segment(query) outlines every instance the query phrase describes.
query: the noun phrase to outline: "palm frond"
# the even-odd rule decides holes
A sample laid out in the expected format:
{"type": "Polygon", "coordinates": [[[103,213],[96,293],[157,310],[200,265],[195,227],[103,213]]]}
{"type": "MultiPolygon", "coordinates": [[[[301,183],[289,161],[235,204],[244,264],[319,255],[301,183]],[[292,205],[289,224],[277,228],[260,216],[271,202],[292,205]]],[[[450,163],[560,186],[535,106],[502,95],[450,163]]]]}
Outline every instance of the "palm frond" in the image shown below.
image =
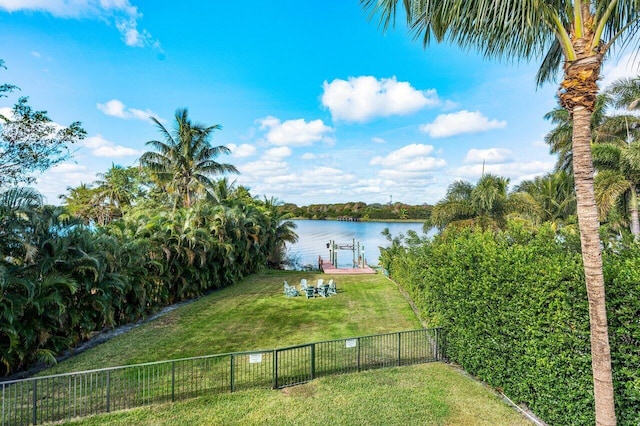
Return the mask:
{"type": "Polygon", "coordinates": [[[606,218],[612,208],[618,203],[625,193],[629,191],[630,187],[629,181],[625,179],[623,175],[617,171],[611,170],[606,170],[598,173],[594,179],[594,187],[596,203],[597,203],[600,217],[602,219],[606,218]]]}

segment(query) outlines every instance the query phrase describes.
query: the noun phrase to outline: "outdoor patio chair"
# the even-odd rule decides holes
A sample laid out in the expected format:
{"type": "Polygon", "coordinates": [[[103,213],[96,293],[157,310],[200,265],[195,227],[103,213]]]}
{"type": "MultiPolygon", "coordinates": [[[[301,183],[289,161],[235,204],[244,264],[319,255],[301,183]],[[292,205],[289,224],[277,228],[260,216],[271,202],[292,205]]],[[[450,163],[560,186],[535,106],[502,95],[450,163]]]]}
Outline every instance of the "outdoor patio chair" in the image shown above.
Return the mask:
{"type": "Polygon", "coordinates": [[[329,295],[333,295],[337,294],[337,290],[336,285],[333,279],[330,279],[328,285],[328,291],[329,295]]]}
{"type": "Polygon", "coordinates": [[[316,288],[318,288],[318,289],[322,286],[324,285],[324,280],[322,279],[318,279],[316,284],[316,288]]]}
{"type": "Polygon", "coordinates": [[[306,287],[305,291],[306,293],[306,297],[309,298],[314,298],[315,296],[315,292],[313,287],[306,287]]]}
{"type": "Polygon", "coordinates": [[[287,281],[284,281],[284,293],[286,297],[294,297],[299,295],[298,290],[294,287],[290,286],[287,281]]]}
{"type": "Polygon", "coordinates": [[[302,289],[306,291],[307,287],[308,287],[307,280],[303,278],[303,279],[300,280],[300,285],[302,289]]]}
{"type": "Polygon", "coordinates": [[[323,284],[322,286],[318,287],[318,294],[323,297],[329,297],[329,285],[327,284],[323,284]]]}

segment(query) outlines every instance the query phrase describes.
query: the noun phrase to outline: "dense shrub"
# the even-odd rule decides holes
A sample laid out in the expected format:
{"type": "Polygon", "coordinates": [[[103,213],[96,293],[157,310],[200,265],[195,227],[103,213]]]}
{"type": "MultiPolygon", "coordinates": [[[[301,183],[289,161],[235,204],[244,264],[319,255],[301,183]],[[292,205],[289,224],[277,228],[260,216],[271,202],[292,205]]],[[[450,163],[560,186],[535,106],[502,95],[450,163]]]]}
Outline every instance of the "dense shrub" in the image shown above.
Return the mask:
{"type": "MultiPolygon", "coordinates": [[[[447,354],[450,360],[461,365],[465,370],[532,409],[536,414],[551,424],[594,424],[594,409],[590,351],[588,306],[580,253],[577,248],[575,235],[559,235],[544,226],[535,233],[513,227],[499,234],[469,230],[449,231],[428,240],[410,244],[405,250],[398,250],[397,244],[382,256],[390,256],[387,267],[392,278],[406,289],[431,325],[444,327],[447,331],[447,354]]],[[[606,250],[604,259],[618,421],[622,424],[640,424],[637,407],[640,401],[640,297],[640,249],[635,245],[627,246],[617,245],[606,250]]]]}
{"type": "Polygon", "coordinates": [[[190,208],[155,212],[123,218],[104,227],[90,227],[69,218],[64,210],[47,206],[37,206],[27,214],[14,209],[0,210],[0,222],[6,224],[0,231],[0,377],[27,368],[37,362],[55,363],[55,357],[79,342],[106,328],[135,321],[164,306],[200,295],[210,290],[227,286],[265,266],[270,253],[280,242],[279,217],[260,204],[237,206],[211,205],[207,203],[190,208]]]}

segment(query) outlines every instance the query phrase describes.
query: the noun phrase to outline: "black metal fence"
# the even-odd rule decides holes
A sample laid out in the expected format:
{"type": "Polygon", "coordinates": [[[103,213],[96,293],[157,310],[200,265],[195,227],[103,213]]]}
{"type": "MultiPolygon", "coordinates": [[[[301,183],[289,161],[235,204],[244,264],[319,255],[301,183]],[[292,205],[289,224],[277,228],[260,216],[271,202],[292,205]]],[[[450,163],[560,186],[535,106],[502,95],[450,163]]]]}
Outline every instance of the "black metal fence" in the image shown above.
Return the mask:
{"type": "Polygon", "coordinates": [[[322,376],[381,368],[439,361],[444,358],[442,329],[422,329],[417,330],[312,343],[271,350],[231,353],[78,372],[2,382],[1,426],[39,424],[188,398],[204,394],[232,392],[252,388],[280,388],[305,383],[322,376]]]}

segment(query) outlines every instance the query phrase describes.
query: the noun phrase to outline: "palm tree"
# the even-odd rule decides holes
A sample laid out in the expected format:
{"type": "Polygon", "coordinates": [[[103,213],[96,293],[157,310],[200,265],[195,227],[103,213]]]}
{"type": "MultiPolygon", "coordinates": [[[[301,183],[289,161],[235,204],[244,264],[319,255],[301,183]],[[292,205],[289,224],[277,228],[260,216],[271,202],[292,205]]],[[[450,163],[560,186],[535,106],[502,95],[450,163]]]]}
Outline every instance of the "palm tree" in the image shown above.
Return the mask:
{"type": "Polygon", "coordinates": [[[25,187],[19,188],[15,187],[0,193],[0,258],[11,263],[32,263],[37,255],[37,249],[32,237],[34,223],[43,204],[43,200],[41,194],[33,188],[25,187]]]}
{"type": "Polygon", "coordinates": [[[283,262],[286,251],[286,243],[296,243],[298,240],[298,236],[295,232],[297,225],[290,219],[292,215],[286,212],[281,208],[282,204],[278,199],[264,197],[263,207],[265,218],[265,228],[267,233],[266,246],[266,251],[268,255],[268,263],[273,266],[278,267],[283,262]]]}
{"type": "MultiPolygon", "coordinates": [[[[505,0],[483,1],[453,0],[403,0],[409,25],[417,36],[421,36],[425,46],[434,38],[439,42],[446,40],[464,47],[476,47],[488,57],[533,59],[546,52],[537,77],[538,84],[554,79],[562,64],[563,76],[559,95],[561,106],[568,111],[573,122],[572,143],[573,165],[582,253],[590,316],[592,367],[593,373],[596,423],[611,425],[616,422],[601,247],[598,230],[598,212],[595,199],[591,143],[592,137],[590,124],[599,89],[597,83],[605,56],[616,42],[623,45],[633,40],[640,28],[640,2],[612,0],[569,0],[561,2],[548,0],[534,2],[505,0]]],[[[380,21],[385,28],[395,19],[398,0],[360,0],[364,7],[381,16],[380,21]]]]}
{"type": "Polygon", "coordinates": [[[573,179],[573,175],[564,171],[557,171],[541,177],[537,177],[532,180],[524,181],[514,188],[514,191],[528,193],[535,200],[539,207],[540,219],[541,222],[551,222],[556,227],[561,224],[565,224],[576,212],[576,203],[573,179]]]}
{"type": "Polygon", "coordinates": [[[623,78],[616,81],[609,86],[607,90],[612,97],[614,106],[618,108],[625,108],[629,110],[636,110],[640,109],[640,76],[632,78],[623,78]]]}
{"type": "Polygon", "coordinates": [[[102,216],[98,201],[98,191],[84,183],[82,183],[76,187],[67,187],[68,194],[58,196],[64,201],[64,205],[69,213],[80,220],[87,225],[93,222],[96,223],[100,223],[102,216]]]}
{"type": "MultiPolygon", "coordinates": [[[[549,145],[551,154],[557,154],[558,158],[556,165],[556,170],[561,170],[566,172],[573,173],[573,159],[572,146],[573,124],[570,113],[565,108],[558,106],[544,116],[545,119],[549,120],[556,125],[545,137],[545,142],[549,145]]],[[[611,99],[606,94],[598,94],[595,108],[591,117],[591,127],[595,141],[601,139],[599,129],[606,117],[606,111],[611,99]]]]}
{"type": "Polygon", "coordinates": [[[221,125],[206,126],[198,123],[194,123],[189,119],[187,109],[178,109],[175,114],[175,128],[171,132],[156,118],[152,118],[163,137],[164,141],[156,140],[148,141],[146,144],[154,148],[156,152],[147,152],[141,156],[140,163],[149,168],[158,181],[166,186],[167,191],[176,195],[184,207],[191,207],[193,197],[197,194],[203,194],[206,187],[212,187],[211,176],[227,173],[239,173],[235,166],[214,161],[221,154],[229,154],[230,150],[225,146],[211,146],[210,139],[214,131],[220,129],[221,125]]]}
{"type": "Polygon", "coordinates": [[[594,163],[598,170],[595,179],[595,193],[602,218],[606,218],[612,208],[620,202],[627,206],[630,218],[630,230],[636,240],[640,234],[640,225],[638,211],[638,189],[640,189],[640,142],[624,143],[617,143],[595,144],[592,148],[594,163]]]}
{"type": "Polygon", "coordinates": [[[509,179],[487,174],[480,178],[475,186],[467,181],[457,181],[450,185],[445,198],[433,207],[429,224],[442,229],[448,226],[460,227],[465,226],[478,226],[484,230],[489,229],[497,230],[504,228],[507,222],[507,216],[512,213],[518,213],[526,215],[536,214],[536,205],[530,197],[522,193],[508,194],[507,190],[509,179]]]}
{"type": "Polygon", "coordinates": [[[122,216],[127,209],[133,204],[135,199],[142,193],[140,186],[140,169],[136,167],[126,167],[113,164],[106,172],[98,174],[98,180],[94,182],[97,199],[99,206],[104,212],[105,219],[103,225],[114,220],[122,216]]]}

